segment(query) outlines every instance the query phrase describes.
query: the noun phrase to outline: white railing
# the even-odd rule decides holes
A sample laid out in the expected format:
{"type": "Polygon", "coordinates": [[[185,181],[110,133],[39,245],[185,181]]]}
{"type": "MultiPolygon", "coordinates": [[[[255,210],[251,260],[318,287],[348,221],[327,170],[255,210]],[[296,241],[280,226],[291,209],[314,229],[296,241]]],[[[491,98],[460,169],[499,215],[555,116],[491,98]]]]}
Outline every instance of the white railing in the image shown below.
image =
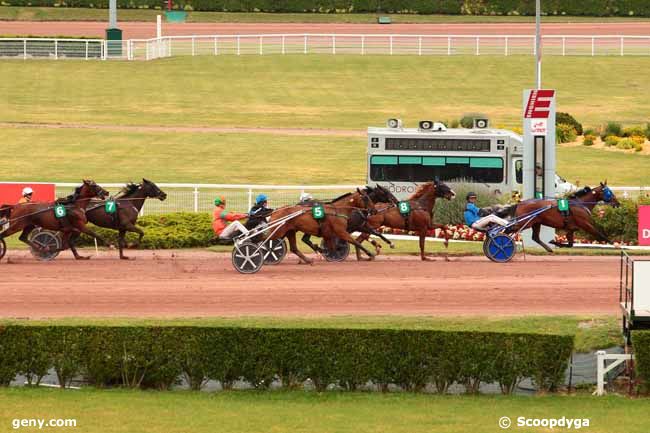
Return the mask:
{"type": "MultiPolygon", "coordinates": [[[[287,54],[376,55],[439,55],[443,56],[462,55],[496,55],[503,56],[535,54],[535,37],[524,35],[451,35],[349,34],[247,34],[243,35],[213,35],[169,36],[158,39],[131,40],[131,59],[149,60],[163,57],[207,55],[283,55],[287,54]]],[[[564,56],[631,55],[650,55],[650,36],[598,35],[589,36],[579,35],[543,35],[543,54],[564,56]]]]}
{"type": "MultiPolygon", "coordinates": [[[[246,212],[252,205],[257,194],[264,193],[269,197],[271,207],[277,207],[298,202],[301,193],[308,192],[317,198],[325,200],[330,199],[355,189],[361,185],[255,185],[233,184],[198,184],[176,183],[158,183],[158,187],[167,193],[167,199],[163,202],[153,199],[147,200],[143,212],[150,213],[191,212],[208,212],[213,209],[213,201],[215,197],[222,195],[227,199],[229,208],[236,211],[246,212]]],[[[635,197],[644,192],[650,193],[650,187],[611,187],[619,197],[635,197]]],[[[69,194],[80,184],[76,183],[56,183],[56,192],[59,197],[69,194]]],[[[121,183],[105,183],[99,182],[101,186],[114,194],[125,185],[121,183]]]]}
{"type": "MultiPolygon", "coordinates": [[[[240,35],[214,35],[166,36],[161,38],[114,41],[82,39],[0,38],[0,57],[24,59],[39,58],[61,59],[65,58],[149,60],[173,56],[222,55],[287,55],[291,54],[372,55],[437,55],[441,56],[464,55],[494,55],[503,56],[535,54],[535,37],[531,35],[443,35],[377,34],[244,34],[240,35]]],[[[650,36],[602,35],[547,35],[543,37],[543,54],[563,56],[650,56],[650,36]]]]}

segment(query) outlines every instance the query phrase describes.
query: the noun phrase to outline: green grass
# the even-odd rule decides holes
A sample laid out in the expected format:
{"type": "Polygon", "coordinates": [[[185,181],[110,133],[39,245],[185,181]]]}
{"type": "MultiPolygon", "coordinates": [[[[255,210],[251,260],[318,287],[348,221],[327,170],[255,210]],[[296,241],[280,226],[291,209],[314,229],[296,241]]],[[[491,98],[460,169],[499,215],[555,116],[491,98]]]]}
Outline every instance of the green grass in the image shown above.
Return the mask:
{"type": "MultiPolygon", "coordinates": [[[[236,183],[251,184],[363,184],[366,180],[366,143],[363,137],[289,136],[266,134],[226,133],[119,132],[83,129],[0,128],[3,139],[3,159],[2,180],[9,181],[27,180],[39,181],[77,182],[87,176],[104,183],[121,182],[147,177],[157,182],[236,183]]],[[[596,184],[606,178],[611,185],[628,186],[650,185],[650,156],[618,153],[583,147],[557,147],[558,172],[571,181],[580,180],[581,185],[596,184]]]]}
{"type": "MultiPolygon", "coordinates": [[[[56,62],[0,60],[0,119],[6,122],[51,122],[120,125],[245,126],[353,129],[384,125],[387,117],[401,117],[407,126],[415,126],[420,119],[455,119],[467,112],[486,112],[494,125],[521,126],[522,89],[533,86],[534,60],[532,56],[488,57],[464,56],[459,57],[290,55],[252,56],[218,56],[180,57],[151,62],[124,62],[76,61],[56,62]]],[[[558,111],[568,111],[588,128],[613,119],[628,124],[640,124],[649,120],[644,89],[650,88],[650,57],[561,58],[548,56],[544,62],[544,86],[558,90],[558,111]]]]}
{"type": "MultiPolygon", "coordinates": [[[[501,23],[520,22],[531,23],[535,21],[533,16],[481,16],[459,15],[430,15],[366,13],[356,14],[279,13],[238,13],[216,12],[189,12],[187,22],[265,23],[279,22],[300,23],[376,23],[378,16],[390,16],[394,23],[501,23]]],[[[0,11],[0,20],[25,21],[107,21],[107,9],[51,7],[27,7],[1,6],[0,11]]],[[[614,17],[548,16],[543,18],[545,22],[623,22],[646,21],[650,18],[636,17],[614,17]]],[[[118,9],[118,21],[154,21],[157,14],[163,14],[162,10],[146,9],[118,9]]]]}
{"type": "MultiPolygon", "coordinates": [[[[224,432],[299,432],[320,433],[343,432],[442,433],[492,433],[502,431],[497,424],[501,416],[536,418],[590,418],[590,426],[585,431],[603,433],[623,432],[630,433],[646,433],[650,427],[650,421],[647,415],[649,404],[647,399],[629,399],[617,396],[593,397],[588,395],[523,397],[519,396],[442,396],[407,394],[276,392],[224,392],[220,393],[176,392],[148,392],[125,390],[96,390],[68,391],[26,388],[0,390],[0,424],[10,432],[12,419],[29,418],[77,419],[77,428],[56,430],[110,433],[119,432],[129,433],[224,432]]],[[[546,428],[520,428],[513,426],[512,431],[540,432],[551,431],[546,428]]],[[[37,429],[21,429],[30,432],[37,429]]]]}
{"type": "Polygon", "coordinates": [[[109,319],[75,318],[39,320],[0,319],[0,324],[45,325],[58,325],[141,326],[145,325],[172,326],[235,326],[258,327],[294,327],[358,328],[362,329],[383,328],[408,329],[429,329],[453,331],[477,331],[533,333],[575,335],[575,351],[583,352],[610,347],[622,344],[620,326],[616,316],[536,316],[514,317],[485,317],[439,318],[426,316],[416,317],[384,316],[335,316],[314,318],[302,317],[258,317],[252,316],[233,318],[160,319],[113,318],[109,319]]]}

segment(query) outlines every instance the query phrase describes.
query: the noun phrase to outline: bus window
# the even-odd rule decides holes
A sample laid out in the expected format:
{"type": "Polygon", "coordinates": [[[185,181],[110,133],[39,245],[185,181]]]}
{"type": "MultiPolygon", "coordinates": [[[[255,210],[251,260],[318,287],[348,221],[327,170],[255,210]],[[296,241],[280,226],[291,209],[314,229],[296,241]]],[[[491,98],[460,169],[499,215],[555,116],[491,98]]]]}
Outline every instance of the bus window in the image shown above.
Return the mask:
{"type": "Polygon", "coordinates": [[[461,180],[478,183],[502,183],[504,178],[503,159],[498,157],[448,157],[392,156],[379,155],[371,157],[370,166],[370,178],[374,181],[397,182],[425,182],[438,178],[443,181],[461,180]]]}
{"type": "Polygon", "coordinates": [[[522,159],[518,159],[516,160],[515,161],[515,179],[517,184],[523,184],[523,161],[522,159]]]}

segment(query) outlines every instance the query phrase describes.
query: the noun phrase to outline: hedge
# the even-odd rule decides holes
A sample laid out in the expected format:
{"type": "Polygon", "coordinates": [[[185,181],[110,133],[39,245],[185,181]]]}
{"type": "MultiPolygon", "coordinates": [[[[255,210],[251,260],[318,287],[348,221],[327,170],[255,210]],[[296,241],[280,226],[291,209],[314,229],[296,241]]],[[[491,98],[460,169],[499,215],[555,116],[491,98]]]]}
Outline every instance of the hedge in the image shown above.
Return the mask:
{"type": "MultiPolygon", "coordinates": [[[[201,11],[242,12],[288,12],[297,13],[306,12],[329,13],[381,13],[499,15],[535,15],[535,0],[313,0],[179,0],[174,2],[174,8],[201,11]]],[[[541,3],[544,15],[601,16],[650,16],[650,3],[646,0],[546,0],[541,3]]],[[[1,5],[16,6],[43,6],[108,8],[108,0],[3,0],[1,5]]],[[[118,8],[152,8],[160,9],[164,7],[164,2],[160,0],[117,0],[118,8]]]]}
{"type": "Polygon", "coordinates": [[[646,392],[650,392],[650,330],[641,330],[637,331],[632,331],[632,344],[635,356],[635,360],[636,372],[639,379],[641,379],[641,388],[646,392]]]}
{"type": "Polygon", "coordinates": [[[477,392],[481,383],[499,382],[503,393],[510,393],[523,378],[531,377],[541,391],[554,390],[563,383],[567,363],[573,348],[573,336],[561,335],[378,329],[304,329],[221,327],[187,327],[19,326],[10,325],[0,329],[0,385],[6,385],[18,374],[29,375],[36,382],[51,368],[55,369],[62,385],[66,387],[74,376],[82,375],[97,387],[112,386],[167,389],[184,377],[193,389],[198,390],[210,379],[220,381],[226,390],[237,380],[245,380],[258,389],[266,389],[276,379],[286,387],[300,387],[308,378],[320,392],[335,384],[346,390],[354,390],[370,381],[386,391],[391,383],[418,392],[431,382],[441,394],[453,383],[466,384],[468,392],[477,392]]]}

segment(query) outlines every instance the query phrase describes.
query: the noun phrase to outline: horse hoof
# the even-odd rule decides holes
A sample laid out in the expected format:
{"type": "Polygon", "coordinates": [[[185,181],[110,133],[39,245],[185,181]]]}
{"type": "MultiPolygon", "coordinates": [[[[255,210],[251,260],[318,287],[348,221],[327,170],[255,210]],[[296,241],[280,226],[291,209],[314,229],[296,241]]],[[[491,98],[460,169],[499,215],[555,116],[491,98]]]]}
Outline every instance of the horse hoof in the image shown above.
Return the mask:
{"type": "Polygon", "coordinates": [[[136,258],[132,257],[122,256],[119,258],[122,260],[133,260],[136,258]]]}
{"type": "Polygon", "coordinates": [[[88,260],[91,258],[88,256],[78,256],[74,258],[77,260],[88,260]]]}
{"type": "Polygon", "coordinates": [[[391,242],[390,247],[392,249],[394,249],[396,247],[394,243],[393,245],[391,242]]]}

